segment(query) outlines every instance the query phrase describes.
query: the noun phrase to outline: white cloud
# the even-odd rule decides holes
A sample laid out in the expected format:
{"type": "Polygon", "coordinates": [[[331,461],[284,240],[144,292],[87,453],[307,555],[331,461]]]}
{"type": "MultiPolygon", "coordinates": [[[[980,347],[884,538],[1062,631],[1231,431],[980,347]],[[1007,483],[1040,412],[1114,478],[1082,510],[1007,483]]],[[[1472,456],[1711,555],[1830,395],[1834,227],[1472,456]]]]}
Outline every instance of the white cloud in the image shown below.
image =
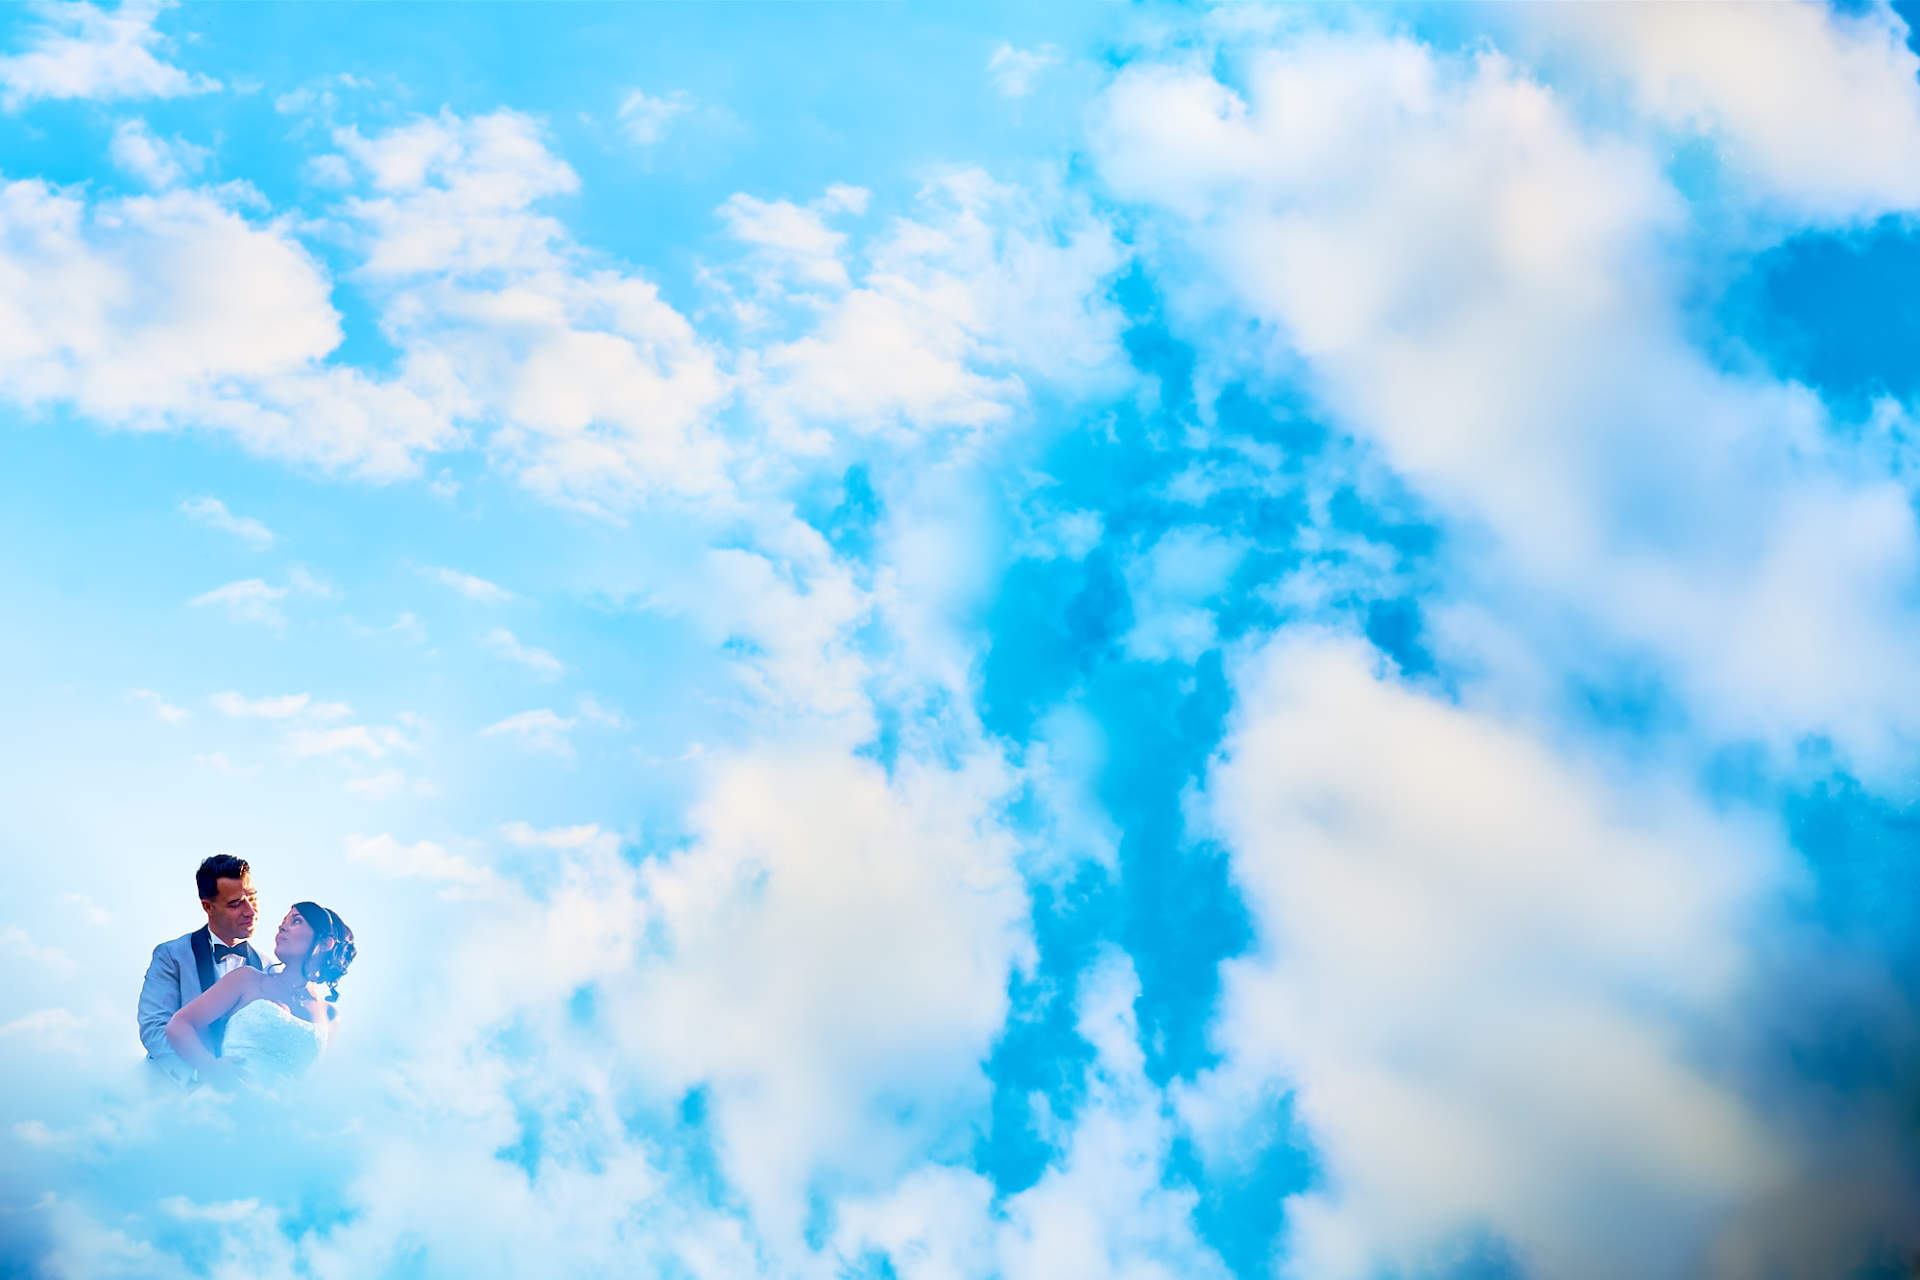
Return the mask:
{"type": "Polygon", "coordinates": [[[296,566],[289,571],[287,587],[276,587],[259,578],[238,580],[211,590],[189,601],[191,607],[220,607],[235,620],[278,628],[284,627],[287,620],[278,605],[292,593],[321,598],[335,598],[339,593],[303,568],[296,566]]]}
{"type": "Polygon", "coordinates": [[[110,145],[111,158],[121,169],[156,189],[174,187],[203,168],[211,154],[209,150],[176,137],[168,139],[154,135],[143,119],[129,119],[116,126],[110,145]]]}
{"type": "Polygon", "coordinates": [[[1206,603],[1224,590],[1250,547],[1245,539],[1221,535],[1197,526],[1170,529],[1128,567],[1128,581],[1134,608],[1134,624],[1124,640],[1129,653],[1151,662],[1171,658],[1190,663],[1218,640],[1213,611],[1206,603]]]}
{"type": "Polygon", "coordinates": [[[290,589],[303,594],[325,599],[339,598],[340,592],[330,584],[318,578],[303,566],[295,565],[289,571],[288,580],[290,589]]]}
{"type": "Polygon", "coordinates": [[[36,943],[23,929],[11,926],[0,930],[0,953],[9,956],[13,963],[49,973],[64,975],[72,972],[78,967],[74,959],[62,951],[36,943]]]}
{"type": "Polygon", "coordinates": [[[372,82],[349,73],[339,72],[319,77],[297,88],[278,95],[273,102],[274,110],[280,114],[295,115],[313,114],[328,119],[337,112],[342,96],[373,88],[372,82]]]}
{"type": "Polygon", "coordinates": [[[858,216],[866,213],[872,194],[865,188],[849,184],[836,183],[828,186],[822,196],[813,202],[812,207],[828,214],[846,213],[858,216]]]}
{"type": "Polygon", "coordinates": [[[161,36],[152,25],[165,4],[135,0],[110,11],[88,3],[42,3],[31,6],[39,22],[27,29],[24,51],[0,58],[0,102],[9,112],[38,99],[95,99],[164,98],[217,90],[218,82],[197,73],[187,73],[154,55],[161,36]]]}
{"type": "Polygon", "coordinates": [[[708,641],[733,651],[740,680],[757,701],[770,710],[807,713],[845,722],[853,735],[866,731],[868,708],[862,686],[869,672],[866,664],[848,645],[849,631],[869,614],[869,602],[846,565],[836,563],[814,530],[795,530],[799,545],[792,558],[735,548],[708,549],[687,579],[661,592],[654,603],[683,609],[708,641]]]}
{"type": "Polygon", "coordinates": [[[386,630],[404,637],[418,644],[426,643],[428,636],[424,625],[412,612],[402,612],[386,630]]]}
{"type": "Polygon", "coordinates": [[[549,708],[540,708],[512,715],[481,730],[482,736],[506,736],[516,740],[527,749],[571,757],[573,749],[567,734],[577,723],[575,719],[561,716],[549,708]]]}
{"type": "MultiPolygon", "coordinates": [[[[1758,738],[1783,749],[1808,732],[1830,736],[1856,768],[1884,777],[1920,730],[1920,672],[1899,657],[1912,616],[1904,586],[1920,556],[1913,515],[1893,485],[1859,480],[1809,391],[1733,372],[1692,345],[1676,243],[1695,230],[1645,131],[1584,129],[1558,97],[1495,53],[1447,58],[1407,39],[1310,31],[1245,55],[1244,94],[1195,65],[1142,65],[1122,72],[1094,115],[1094,153],[1116,192],[1156,209],[1178,314],[1205,314],[1254,340],[1211,345],[1243,369],[1289,359],[1333,419],[1380,449],[1387,462],[1470,541],[1491,535],[1489,552],[1460,565],[1460,587],[1506,627],[1540,628],[1523,642],[1556,648],[1563,663],[1607,655],[1660,663],[1709,735],[1758,738]]],[[[1471,666],[1489,656],[1464,649],[1449,655],[1471,666]]]]}
{"type": "Polygon", "coordinates": [[[580,719],[587,723],[610,729],[619,729],[627,727],[629,722],[618,710],[605,706],[589,695],[582,695],[577,704],[580,719]]]}
{"type": "Polygon", "coordinates": [[[1030,531],[1019,540],[1018,551],[1022,556],[1037,559],[1052,559],[1063,556],[1073,560],[1082,559],[1102,542],[1106,532],[1104,515],[1094,510],[1057,510],[1049,508],[1033,513],[1030,531]]]}
{"type": "Polygon", "coordinates": [[[270,529],[257,519],[233,515],[219,499],[204,496],[182,502],[180,509],[183,514],[208,527],[232,534],[257,549],[267,549],[276,540],[270,529]]]}
{"type": "Polygon", "coordinates": [[[648,492],[704,494],[723,488],[726,450],[709,421],[728,392],[717,355],[648,280],[603,264],[572,241],[559,221],[535,211],[537,201],[577,189],[575,172],[547,149],[534,122],[511,111],[471,118],[442,114],[372,137],[341,130],[335,140],[372,192],[346,200],[345,210],[366,252],[365,276],[374,287],[393,339],[438,377],[466,415],[494,426],[491,451],[536,492],[598,514],[614,515],[648,492]]]}
{"type": "Polygon", "coordinates": [[[427,628],[414,613],[407,611],[397,615],[393,622],[384,626],[371,626],[347,618],[347,625],[356,636],[369,637],[388,635],[401,637],[415,644],[424,645],[429,640],[427,628]]]}
{"type": "Polygon", "coordinates": [[[1322,1171],[1317,1187],[1290,1198],[1288,1274],[1330,1280],[1410,1267],[1493,1230],[1531,1275],[1691,1275],[1729,1206],[1773,1187],[1788,1155],[1734,1077],[1699,1054],[1738,1008],[1754,906],[1787,872],[1783,850],[1764,825],[1715,811],[1678,790],[1564,757],[1520,728],[1398,685],[1364,643],[1309,636],[1275,641],[1240,673],[1235,727],[1207,787],[1259,940],[1254,953],[1226,964],[1214,1041],[1224,1060],[1189,1093],[1186,1110],[1215,1151],[1238,1154],[1245,1118],[1277,1089],[1290,1091],[1322,1171]]]}
{"type": "Polygon", "coordinates": [[[1226,1267],[1198,1236],[1193,1215],[1199,1198],[1192,1190],[1165,1186],[1163,1175],[1176,1132],[1159,1091],[1147,1080],[1132,1007],[1140,989],[1127,961],[1109,954],[1080,976],[1078,1033],[1094,1048],[1073,1124],[1060,1144],[1061,1153],[1034,1184],[996,1204],[993,1183],[976,1172],[949,1166],[923,1165],[879,1195],[846,1199],[838,1207],[834,1252],[843,1261],[880,1254],[900,1280],[1050,1280],[1061,1275],[1101,1280],[1160,1277],[1222,1278],[1226,1267]]]}
{"type": "Polygon", "coordinates": [[[348,200],[348,210],[372,232],[367,271],[378,278],[553,267],[566,235],[559,221],[530,211],[539,199],[578,190],[577,174],[546,148],[535,120],[515,112],[501,111],[483,116],[422,118],[368,138],[352,127],[334,132],[342,154],[372,187],[371,195],[348,200]]]}
{"type": "Polygon", "coordinates": [[[418,366],[408,366],[399,381],[376,382],[351,369],[321,363],[342,338],[325,273],[283,224],[254,225],[211,192],[185,190],[89,202],[78,193],[27,180],[0,184],[0,276],[10,283],[0,294],[0,397],[30,407],[63,402],[105,426],[147,430],[186,426],[229,432],[251,451],[379,480],[412,473],[418,453],[450,443],[454,429],[434,400],[440,389],[418,366]]]}
{"type": "Polygon", "coordinates": [[[1522,37],[1563,51],[1605,76],[1625,75],[1639,110],[1677,132],[1704,134],[1714,142],[1717,161],[1731,172],[1736,194],[1804,218],[1861,222],[1920,203],[1920,58],[1907,44],[1908,26],[1891,6],[1867,5],[1850,12],[1822,4],[1799,0],[1747,10],[1692,5],[1627,8],[1582,5],[1550,16],[1517,8],[1504,16],[1519,25],[1522,37]]]}
{"type": "Polygon", "coordinates": [[[997,90],[1005,97],[1018,99],[1031,94],[1040,75],[1061,61],[1060,51],[1052,46],[1044,45],[1032,50],[1022,50],[1002,41],[995,49],[987,62],[987,71],[997,90]]]}
{"type": "Polygon", "coordinates": [[[394,877],[426,879],[464,888],[483,888],[496,884],[493,873],[451,853],[440,844],[424,840],[409,845],[403,844],[391,835],[385,833],[372,836],[353,835],[348,837],[346,847],[347,860],[373,869],[381,874],[394,877]]]}
{"type": "Polygon", "coordinates": [[[30,1043],[36,1052],[54,1052],[73,1055],[82,1052],[85,1041],[82,1035],[90,1025],[89,1020],[63,1008],[48,1008],[24,1014],[0,1025],[0,1043],[17,1037],[30,1043]]]}
{"type": "Polygon", "coordinates": [[[167,723],[178,723],[190,718],[192,714],[185,709],[169,703],[156,691],[145,689],[130,690],[129,696],[152,708],[156,716],[167,723]]]}
{"type": "Polygon", "coordinates": [[[77,892],[67,892],[59,895],[57,901],[65,909],[77,914],[91,924],[101,926],[111,922],[112,916],[90,897],[77,892]]]}
{"type": "Polygon", "coordinates": [[[462,573],[446,567],[430,567],[423,571],[430,577],[471,600],[482,603],[502,603],[514,598],[512,593],[491,582],[473,575],[462,573]]]}
{"type": "Polygon", "coordinates": [[[275,228],[256,228],[203,192],[178,192],[105,201],[91,206],[33,179],[0,186],[0,219],[9,231],[5,268],[17,280],[0,312],[0,380],[22,400],[70,397],[92,416],[116,420],[216,397],[215,384],[237,378],[265,379],[298,371],[336,346],[340,335],[324,275],[303,248],[275,228]]]}
{"type": "Polygon", "coordinates": [[[200,1204],[181,1196],[169,1196],[160,1201],[160,1208],[170,1216],[183,1221],[200,1221],[227,1224],[235,1223],[259,1216],[261,1212],[260,1201],[253,1199],[243,1199],[200,1204]]]}
{"type": "Polygon", "coordinates": [[[523,821],[516,821],[501,827],[501,833],[513,845],[524,848],[542,848],[563,850],[580,849],[603,844],[618,839],[594,824],[583,824],[560,828],[538,829],[523,821]]]}
{"type": "Polygon", "coordinates": [[[527,667],[543,679],[554,679],[566,670],[565,664],[549,652],[520,642],[511,632],[504,628],[497,628],[483,636],[482,644],[491,652],[527,667]]]}
{"type": "Polygon", "coordinates": [[[410,744],[404,732],[393,726],[349,725],[328,729],[302,727],[289,730],[285,740],[287,750],[297,758],[327,757],[345,755],[356,755],[369,759],[383,758],[389,751],[407,748],[410,744]]]}
{"type": "Polygon", "coordinates": [[[678,91],[656,98],[636,89],[629,92],[621,102],[617,115],[620,131],[632,142],[641,146],[652,146],[664,137],[673,121],[689,112],[693,104],[688,94],[678,91]]]}
{"type": "Polygon", "coordinates": [[[830,1169],[856,1186],[889,1179],[929,1140],[986,1101],[981,1062],[1005,1016],[1011,967],[1030,961],[1024,885],[1012,865],[1013,845],[989,815],[1007,777],[986,760],[957,773],[902,767],[892,780],[870,761],[804,751],[729,761],[717,769],[697,805],[690,848],[642,865],[641,882],[657,953],[619,1003],[619,1026],[638,1066],[671,1096],[698,1083],[708,1087],[721,1164],[780,1249],[799,1244],[810,1175],[830,1169]],[[699,1036],[661,1037],[657,1030],[693,1018],[706,1030],[699,1036]]]}
{"type": "Polygon", "coordinates": [[[223,609],[235,620],[282,628],[287,620],[276,604],[288,594],[287,588],[272,587],[260,578],[232,582],[204,593],[188,602],[193,607],[218,607],[223,609]]]}
{"type": "Polygon", "coordinates": [[[309,694],[303,693],[248,699],[233,691],[224,691],[212,695],[209,701],[220,712],[230,717],[281,720],[303,715],[317,720],[333,720],[351,715],[351,707],[341,702],[315,702],[309,694]]]}
{"type": "Polygon", "coordinates": [[[1095,1051],[1086,1073],[1086,1096],[1061,1159],[1032,1187],[1009,1200],[1000,1251],[1003,1274],[1011,1280],[1039,1280],[1062,1275],[1125,1277],[1144,1275],[1226,1279],[1226,1267],[1199,1237],[1193,1217],[1199,1198],[1194,1189],[1166,1186],[1164,1176],[1177,1132],[1160,1091],[1148,1080],[1134,1011],[1139,997],[1139,983],[1128,960],[1107,952],[1082,972],[1076,1031],[1095,1051]]]}
{"type": "MultiPolygon", "coordinates": [[[[979,429],[1005,422],[1027,397],[1027,375],[1078,390],[1114,385],[1120,320],[1103,291],[1125,256],[1108,226],[1083,207],[1040,213],[1034,195],[995,183],[979,170],[958,170],[929,183],[920,194],[916,218],[899,220],[866,251],[867,266],[801,336],[741,354],[741,366],[750,401],[788,447],[815,451],[829,448],[835,431],[909,439],[943,428],[979,429]]],[[[829,243],[789,214],[781,234],[789,247],[805,245],[804,271],[817,280],[832,275],[822,255],[829,243]]],[[[775,239],[774,227],[758,227],[762,240],[775,239]]],[[[766,222],[774,206],[757,206],[766,222]]]]}
{"type": "MultiPolygon", "coordinates": [[[[832,197],[832,192],[848,192],[849,188],[833,188],[828,199],[816,203],[815,207],[803,207],[784,200],[762,201],[744,193],[735,193],[716,212],[734,238],[755,248],[768,262],[806,284],[838,288],[847,288],[848,274],[840,256],[848,236],[827,226],[824,214],[844,211],[850,207],[847,196],[832,197]]],[[[859,204],[864,205],[865,192],[861,191],[859,204]]]]}

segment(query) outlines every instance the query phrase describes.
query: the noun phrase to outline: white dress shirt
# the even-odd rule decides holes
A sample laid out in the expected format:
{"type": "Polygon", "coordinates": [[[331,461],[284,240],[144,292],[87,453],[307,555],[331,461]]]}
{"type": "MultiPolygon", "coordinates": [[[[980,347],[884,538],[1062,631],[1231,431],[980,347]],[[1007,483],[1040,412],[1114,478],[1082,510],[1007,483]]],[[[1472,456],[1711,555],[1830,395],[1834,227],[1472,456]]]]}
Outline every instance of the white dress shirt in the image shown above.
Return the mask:
{"type": "MultiPolygon", "coordinates": [[[[229,972],[245,963],[244,957],[232,954],[218,958],[213,962],[216,970],[216,980],[229,972]]],[[[227,945],[209,929],[210,946],[227,945]]],[[[247,944],[248,939],[242,939],[239,945],[247,944]]]]}

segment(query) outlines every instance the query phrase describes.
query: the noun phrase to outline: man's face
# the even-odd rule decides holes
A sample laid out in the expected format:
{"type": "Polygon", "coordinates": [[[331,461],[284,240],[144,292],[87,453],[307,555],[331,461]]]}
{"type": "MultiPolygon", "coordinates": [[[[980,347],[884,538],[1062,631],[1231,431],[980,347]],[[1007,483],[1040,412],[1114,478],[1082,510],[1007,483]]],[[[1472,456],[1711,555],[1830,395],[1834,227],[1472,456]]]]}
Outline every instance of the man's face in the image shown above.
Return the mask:
{"type": "Polygon", "coordinates": [[[249,875],[238,878],[223,877],[218,880],[215,898],[202,900],[211,931],[230,944],[251,936],[257,912],[257,898],[249,875]]]}

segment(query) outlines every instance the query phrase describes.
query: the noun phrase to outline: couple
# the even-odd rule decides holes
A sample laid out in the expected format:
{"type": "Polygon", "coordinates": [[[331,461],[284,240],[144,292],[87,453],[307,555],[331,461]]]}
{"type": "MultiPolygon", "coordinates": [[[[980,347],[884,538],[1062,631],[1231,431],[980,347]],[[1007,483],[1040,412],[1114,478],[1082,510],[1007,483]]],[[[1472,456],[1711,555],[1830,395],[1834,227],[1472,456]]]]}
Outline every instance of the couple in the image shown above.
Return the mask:
{"type": "Polygon", "coordinates": [[[227,1091],[244,1084],[270,1086],[294,1078],[310,1066],[329,1039],[336,1016],[337,984],[356,955],[352,932],[335,912],[310,901],[293,905],[273,938],[277,966],[269,971],[249,942],[259,905],[246,860],[218,854],[203,861],[195,878],[207,925],[156,947],[142,987],[138,1011],[139,1032],[152,1066],[182,1085],[204,1082],[227,1091]]]}

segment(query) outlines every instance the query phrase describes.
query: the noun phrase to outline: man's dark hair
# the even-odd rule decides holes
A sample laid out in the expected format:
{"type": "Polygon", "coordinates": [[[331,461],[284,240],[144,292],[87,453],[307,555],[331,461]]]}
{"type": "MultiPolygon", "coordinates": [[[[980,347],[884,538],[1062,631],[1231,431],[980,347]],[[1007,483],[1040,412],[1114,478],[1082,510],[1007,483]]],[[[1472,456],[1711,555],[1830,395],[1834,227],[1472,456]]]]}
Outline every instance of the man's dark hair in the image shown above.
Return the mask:
{"type": "Polygon", "coordinates": [[[196,883],[201,901],[213,900],[218,891],[218,880],[225,878],[243,879],[250,874],[249,864],[243,859],[231,855],[221,854],[207,857],[200,865],[196,873],[196,883]]]}

